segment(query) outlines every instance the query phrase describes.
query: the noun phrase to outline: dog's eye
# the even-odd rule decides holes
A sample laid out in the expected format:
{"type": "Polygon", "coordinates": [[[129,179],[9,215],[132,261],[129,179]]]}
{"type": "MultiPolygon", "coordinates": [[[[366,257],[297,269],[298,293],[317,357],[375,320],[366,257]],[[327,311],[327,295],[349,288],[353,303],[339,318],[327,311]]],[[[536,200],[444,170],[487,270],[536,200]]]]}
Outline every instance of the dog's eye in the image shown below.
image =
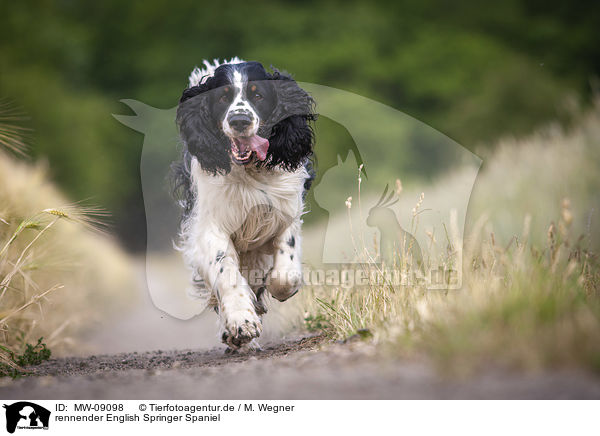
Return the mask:
{"type": "Polygon", "coordinates": [[[249,88],[248,93],[251,99],[255,101],[259,101],[263,99],[263,96],[258,92],[257,91],[257,86],[254,84],[252,84],[249,88]]]}
{"type": "Polygon", "coordinates": [[[231,101],[232,97],[231,88],[228,86],[227,86],[223,88],[223,92],[219,99],[219,102],[223,103],[227,103],[231,101]]]}

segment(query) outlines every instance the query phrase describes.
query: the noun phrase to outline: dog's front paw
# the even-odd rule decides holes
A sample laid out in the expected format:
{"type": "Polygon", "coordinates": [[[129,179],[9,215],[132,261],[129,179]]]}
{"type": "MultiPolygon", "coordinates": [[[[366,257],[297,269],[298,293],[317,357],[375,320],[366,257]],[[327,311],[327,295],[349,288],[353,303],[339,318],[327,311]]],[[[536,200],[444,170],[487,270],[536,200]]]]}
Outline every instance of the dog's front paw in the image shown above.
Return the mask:
{"type": "Polygon", "coordinates": [[[259,317],[251,310],[246,309],[227,313],[224,313],[224,323],[222,337],[222,342],[234,349],[241,347],[256,338],[259,337],[262,331],[262,325],[259,317]]]}
{"type": "Polygon", "coordinates": [[[225,354],[253,354],[258,353],[263,351],[263,350],[256,337],[249,342],[243,345],[239,348],[233,348],[229,347],[225,350],[225,354]]]}

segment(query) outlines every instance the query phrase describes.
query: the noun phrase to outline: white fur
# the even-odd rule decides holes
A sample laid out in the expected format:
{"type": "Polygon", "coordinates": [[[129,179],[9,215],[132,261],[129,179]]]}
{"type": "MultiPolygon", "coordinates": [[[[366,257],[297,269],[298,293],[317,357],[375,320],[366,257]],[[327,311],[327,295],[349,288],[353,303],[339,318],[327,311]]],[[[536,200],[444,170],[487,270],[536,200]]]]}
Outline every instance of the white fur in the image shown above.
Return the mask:
{"type": "Polygon", "coordinates": [[[214,75],[214,71],[221,65],[226,64],[236,64],[245,62],[236,56],[229,60],[230,61],[225,60],[221,63],[219,59],[213,59],[213,63],[207,60],[203,60],[204,68],[195,67],[191,73],[189,77],[189,87],[197,86],[205,81],[210,77],[214,75]]]}
{"type": "MultiPolygon", "coordinates": [[[[308,176],[306,169],[302,167],[293,172],[275,169],[268,171],[251,166],[232,165],[232,170],[226,175],[210,175],[202,170],[196,158],[192,158],[191,168],[192,188],[195,200],[191,215],[181,224],[180,247],[196,288],[187,294],[209,299],[219,312],[220,333],[225,343],[233,348],[245,347],[254,349],[259,347],[256,339],[262,331],[261,314],[262,302],[257,300],[265,290],[278,300],[283,301],[295,293],[301,285],[301,242],[300,231],[302,222],[304,182],[308,176]]],[[[245,98],[243,78],[237,71],[232,79],[236,94],[229,110],[243,107],[253,114],[254,122],[248,135],[255,134],[259,124],[259,117],[245,98]]],[[[205,69],[195,68],[189,78],[189,87],[203,83],[222,64],[216,58],[212,63],[204,61],[205,69]]],[[[229,130],[226,115],[222,126],[225,133],[231,135],[229,130]]],[[[233,64],[245,62],[236,57],[223,63],[233,64]]]]}
{"type": "Polygon", "coordinates": [[[231,127],[228,122],[230,114],[237,112],[241,112],[251,114],[252,122],[243,134],[243,136],[251,136],[257,133],[259,126],[259,118],[257,113],[247,99],[245,91],[247,83],[238,71],[234,71],[232,80],[235,94],[231,103],[222,120],[223,130],[225,134],[231,137],[238,135],[231,127]]]}
{"type": "Polygon", "coordinates": [[[181,244],[180,248],[193,277],[200,277],[204,280],[205,292],[210,293],[215,306],[219,309],[221,334],[225,332],[224,342],[234,348],[249,342],[260,335],[262,329],[260,317],[256,312],[256,295],[262,285],[248,282],[250,272],[266,278],[266,291],[279,300],[284,300],[295,293],[301,284],[300,237],[301,217],[303,213],[303,184],[308,175],[304,167],[292,172],[280,170],[266,171],[251,167],[233,165],[230,174],[213,176],[203,171],[194,157],[191,168],[193,189],[196,200],[190,218],[183,223],[180,236],[181,244]],[[293,235],[294,244],[289,243],[293,235]]]}

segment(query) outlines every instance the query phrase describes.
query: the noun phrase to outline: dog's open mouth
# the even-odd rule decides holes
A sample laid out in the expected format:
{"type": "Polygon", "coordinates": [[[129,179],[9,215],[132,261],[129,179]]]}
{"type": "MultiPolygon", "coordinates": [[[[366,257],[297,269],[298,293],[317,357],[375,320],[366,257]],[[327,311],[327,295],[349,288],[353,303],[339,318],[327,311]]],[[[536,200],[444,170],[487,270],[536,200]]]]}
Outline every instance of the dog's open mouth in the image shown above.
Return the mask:
{"type": "Polygon", "coordinates": [[[257,135],[254,135],[246,137],[237,137],[231,138],[232,145],[231,148],[232,157],[235,163],[240,165],[244,165],[250,162],[255,155],[259,161],[264,161],[266,158],[269,145],[269,141],[268,140],[257,135]]]}

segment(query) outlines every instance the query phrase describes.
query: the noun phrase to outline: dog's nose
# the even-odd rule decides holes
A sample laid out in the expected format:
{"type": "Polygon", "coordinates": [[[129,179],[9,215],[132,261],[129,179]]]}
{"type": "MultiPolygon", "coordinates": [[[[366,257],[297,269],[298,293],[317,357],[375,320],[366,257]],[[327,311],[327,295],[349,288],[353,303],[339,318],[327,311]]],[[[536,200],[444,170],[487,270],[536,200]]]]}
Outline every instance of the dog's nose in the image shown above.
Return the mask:
{"type": "Polygon", "coordinates": [[[228,122],[232,129],[240,132],[245,130],[252,122],[252,118],[245,114],[235,114],[229,117],[228,122]]]}

